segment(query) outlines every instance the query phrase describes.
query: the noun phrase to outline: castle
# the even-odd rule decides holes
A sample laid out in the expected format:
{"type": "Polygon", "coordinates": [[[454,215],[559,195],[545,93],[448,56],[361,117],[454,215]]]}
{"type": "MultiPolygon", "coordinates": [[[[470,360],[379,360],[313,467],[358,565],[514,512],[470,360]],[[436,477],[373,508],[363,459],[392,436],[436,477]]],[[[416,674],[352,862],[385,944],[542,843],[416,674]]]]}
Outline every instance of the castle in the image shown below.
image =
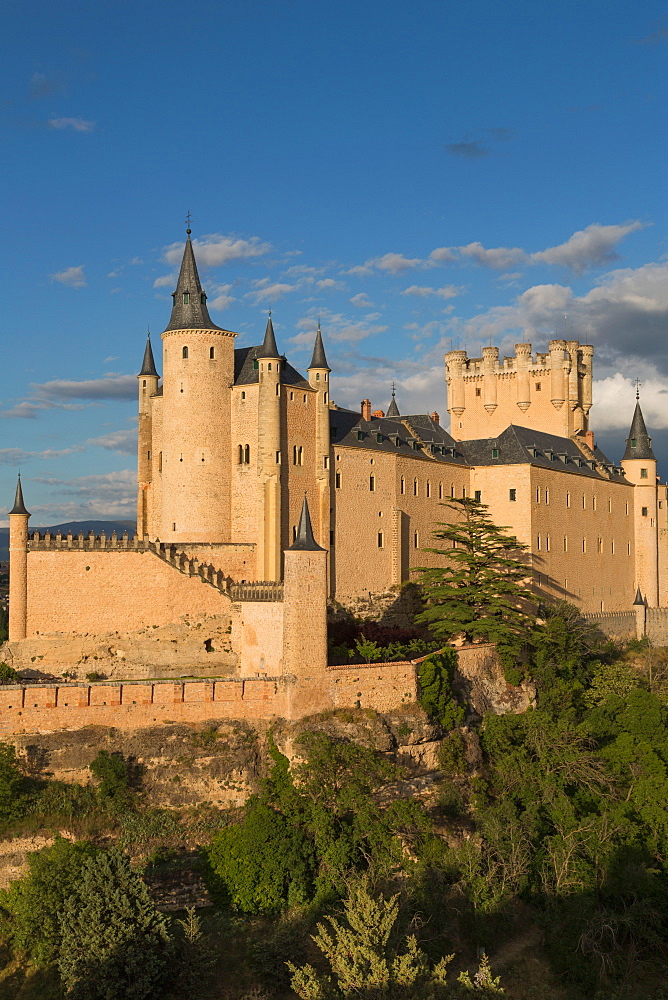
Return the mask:
{"type": "MultiPolygon", "coordinates": [[[[162,336],[162,380],[148,339],[138,383],[139,410],[137,532],[134,538],[30,535],[20,480],[10,522],[10,655],[17,666],[38,660],[56,672],[90,660],[91,641],[101,643],[122,672],[143,669],[143,676],[164,677],[187,667],[192,674],[301,679],[302,692],[326,666],[326,608],[328,599],[346,605],[400,589],[416,566],[436,565],[439,557],[428,552],[436,523],[455,516],[445,505],[451,498],[472,497],[487,505],[493,521],[510,528],[525,545],[533,589],[546,599],[567,599],[592,616],[621,615],[668,606],[668,488],[659,482],[650,439],[637,401],[624,456],[616,465],[599,450],[590,429],[593,347],[573,341],[552,340],[546,353],[533,354],[529,343],[516,344],[515,355],[501,359],[497,348],[483,347],[481,359],[453,349],[444,358],[451,431],[443,429],[438,413],[402,416],[393,393],[386,413],[363,400],[359,412],[338,407],[330,398],[330,371],[319,326],[306,377],[291,366],[277,345],[270,314],[261,345],[234,349],[235,334],[211,322],[189,231],[168,324],[162,336]]],[[[318,705],[305,697],[303,710],[318,705]]]]}

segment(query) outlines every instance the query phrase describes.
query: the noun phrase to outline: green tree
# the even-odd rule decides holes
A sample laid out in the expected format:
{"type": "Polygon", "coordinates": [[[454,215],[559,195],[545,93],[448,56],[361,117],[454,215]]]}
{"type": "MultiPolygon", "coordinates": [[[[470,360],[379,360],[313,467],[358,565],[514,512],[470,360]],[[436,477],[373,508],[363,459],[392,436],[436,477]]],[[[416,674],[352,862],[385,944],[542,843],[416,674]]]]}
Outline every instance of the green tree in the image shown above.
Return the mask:
{"type": "Polygon", "coordinates": [[[457,652],[453,649],[445,649],[439,653],[433,653],[420,663],[418,672],[420,691],[420,703],[427,714],[445,728],[450,730],[461,724],[465,716],[465,709],[458,701],[453,690],[454,673],[457,663],[457,652]]]}
{"type": "Polygon", "coordinates": [[[336,1000],[353,997],[362,1000],[432,1000],[449,995],[446,983],[447,965],[453,956],[447,956],[432,967],[413,934],[402,939],[397,933],[396,926],[399,910],[399,896],[374,898],[362,882],[352,887],[343,905],[344,922],[328,915],[326,924],[318,923],[314,941],[328,962],[332,974],[320,975],[311,964],[298,967],[288,963],[292,975],[291,986],[302,1000],[336,1000]]]}
{"type": "Polygon", "coordinates": [[[0,743],[0,820],[11,820],[24,814],[27,804],[27,781],[22,771],[17,758],[15,748],[12,744],[0,743]]]}
{"type": "Polygon", "coordinates": [[[88,842],[73,843],[58,835],[53,844],[29,855],[27,859],[28,871],[23,877],[11,883],[9,888],[0,894],[0,905],[9,915],[9,932],[13,947],[29,956],[36,965],[45,966],[56,958],[61,940],[60,913],[66,901],[74,890],[85,862],[94,857],[98,851],[88,842]]]}
{"type": "Polygon", "coordinates": [[[114,810],[120,810],[130,807],[133,801],[133,795],[130,785],[131,776],[129,764],[120,753],[110,753],[105,750],[100,750],[89,766],[91,773],[99,780],[98,793],[101,802],[114,810]]]}
{"type": "Polygon", "coordinates": [[[517,645],[535,617],[532,608],[536,598],[526,587],[525,582],[530,573],[525,562],[518,558],[525,546],[492,522],[485,505],[472,499],[455,499],[444,505],[456,514],[454,523],[440,523],[434,537],[448,543],[447,548],[429,548],[425,550],[442,557],[444,566],[418,569],[427,605],[415,620],[429,625],[432,632],[437,638],[446,640],[462,633],[468,641],[477,638],[507,646],[517,645]]]}
{"type": "MultiPolygon", "coordinates": [[[[14,684],[18,682],[19,678],[18,672],[4,661],[0,662],[0,684],[14,684]]],[[[4,641],[1,638],[0,641],[4,641]]]]}
{"type": "Polygon", "coordinates": [[[65,902],[62,919],[62,939],[58,963],[61,977],[71,1000],[146,1000],[157,996],[164,981],[171,952],[171,940],[165,919],[156,909],[143,882],[133,870],[127,857],[117,850],[110,850],[86,861],[74,891],[65,902]]]}

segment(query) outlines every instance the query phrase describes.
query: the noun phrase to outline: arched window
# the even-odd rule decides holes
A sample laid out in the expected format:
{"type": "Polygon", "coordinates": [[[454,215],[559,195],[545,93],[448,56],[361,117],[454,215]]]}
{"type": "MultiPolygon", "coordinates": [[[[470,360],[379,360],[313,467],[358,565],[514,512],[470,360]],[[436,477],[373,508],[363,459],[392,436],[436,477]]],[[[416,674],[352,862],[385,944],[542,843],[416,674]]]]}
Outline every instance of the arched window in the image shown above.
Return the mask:
{"type": "Polygon", "coordinates": [[[413,489],[413,494],[414,496],[418,496],[418,482],[417,477],[415,480],[414,478],[413,489]]]}
{"type": "Polygon", "coordinates": [[[210,359],[215,359],[215,347],[211,346],[213,347],[210,347],[209,356],[210,359]]]}
{"type": "Polygon", "coordinates": [[[243,464],[244,457],[243,450],[243,446],[240,444],[238,447],[238,462],[239,464],[243,464]]]}
{"type": "Polygon", "coordinates": [[[143,387],[146,387],[147,383],[145,379],[143,381],[143,387]]]}
{"type": "Polygon", "coordinates": [[[249,465],[250,461],[250,447],[247,443],[244,448],[244,463],[249,465]]]}
{"type": "Polygon", "coordinates": [[[188,347],[184,346],[182,350],[182,355],[183,359],[187,359],[188,357],[188,347]]]}
{"type": "Polygon", "coordinates": [[[439,500],[443,500],[443,486],[442,482],[439,482],[438,492],[438,496],[439,500]]]}
{"type": "Polygon", "coordinates": [[[426,486],[426,497],[429,498],[431,497],[431,485],[430,481],[427,481],[426,486]]]}

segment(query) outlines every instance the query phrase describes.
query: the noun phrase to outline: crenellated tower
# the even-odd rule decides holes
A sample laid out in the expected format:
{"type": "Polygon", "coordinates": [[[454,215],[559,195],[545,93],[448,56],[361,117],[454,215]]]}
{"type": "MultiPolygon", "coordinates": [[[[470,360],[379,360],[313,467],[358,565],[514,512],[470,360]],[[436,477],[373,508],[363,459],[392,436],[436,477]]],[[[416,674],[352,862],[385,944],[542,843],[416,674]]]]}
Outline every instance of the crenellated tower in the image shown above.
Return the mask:
{"type": "Polygon", "coordinates": [[[258,572],[265,581],[278,581],[282,579],[281,549],[281,366],[284,361],[278,351],[270,312],[268,319],[263,343],[256,357],[259,371],[258,414],[258,461],[257,465],[261,496],[260,515],[261,522],[258,526],[258,572]]]}
{"type": "Polygon", "coordinates": [[[452,436],[458,441],[495,437],[511,424],[527,427],[565,437],[586,436],[588,429],[588,416],[592,403],[592,372],[593,348],[575,341],[551,340],[548,352],[533,355],[530,343],[516,343],[514,356],[500,359],[498,348],[491,346],[482,348],[482,358],[469,358],[465,350],[452,350],[445,357],[446,380],[452,436]]]}
{"type": "Polygon", "coordinates": [[[317,534],[322,546],[329,549],[330,525],[330,449],[329,396],[329,375],[331,371],[328,365],[323,344],[321,329],[318,323],[312,358],[307,370],[309,383],[317,392],[315,419],[315,446],[316,464],[315,473],[318,502],[317,519],[317,534]]]}
{"type": "Polygon", "coordinates": [[[634,514],[636,573],[636,583],[649,607],[659,607],[658,497],[657,480],[657,465],[637,394],[634,414],[624,455],[621,463],[628,481],[634,484],[634,514]]]}
{"type": "Polygon", "coordinates": [[[151,397],[157,394],[159,383],[159,377],[155,364],[149,333],[147,338],[142,367],[138,377],[138,485],[137,508],[137,532],[140,538],[149,534],[151,497],[150,490],[153,477],[153,448],[152,409],[151,397]]]}

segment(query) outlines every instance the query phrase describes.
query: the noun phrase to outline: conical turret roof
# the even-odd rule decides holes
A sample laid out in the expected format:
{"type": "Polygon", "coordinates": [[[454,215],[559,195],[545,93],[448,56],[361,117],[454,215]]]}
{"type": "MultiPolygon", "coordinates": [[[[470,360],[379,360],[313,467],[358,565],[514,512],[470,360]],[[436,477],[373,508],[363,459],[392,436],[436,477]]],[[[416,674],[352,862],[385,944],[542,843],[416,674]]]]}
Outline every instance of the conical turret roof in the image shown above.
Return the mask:
{"type": "Polygon", "coordinates": [[[388,417],[400,417],[400,412],[396,403],[394,390],[393,388],[391,401],[388,408],[386,415],[388,417]]]}
{"type": "Polygon", "coordinates": [[[320,325],[320,323],[318,323],[312,358],[307,370],[310,369],[325,369],[331,371],[328,365],[324,349],[320,325]]]}
{"type": "Polygon", "coordinates": [[[635,599],[632,606],[644,606],[644,600],[641,593],[640,587],[638,585],[637,589],[635,599]]]}
{"type": "Polygon", "coordinates": [[[150,340],[150,332],[147,337],[147,338],[142,367],[140,372],[140,376],[159,376],[156,368],[150,340]]]}
{"type": "Polygon", "coordinates": [[[317,544],[313,535],[311,520],[307,500],[305,495],[302,507],[296,540],[290,548],[292,550],[325,551],[322,547],[317,544]]]}
{"type": "Polygon", "coordinates": [[[189,230],[185,247],[176,289],[173,295],[173,305],[170,321],[165,330],[195,329],[214,330],[221,329],[211,322],[206,304],[206,296],[202,289],[199,277],[189,230]]]}
{"type": "Polygon", "coordinates": [[[637,401],[629,435],[626,442],[626,449],[622,460],[637,459],[641,459],[656,460],[651,445],[651,439],[648,434],[639,401],[637,401]]]}
{"type": "Polygon", "coordinates": [[[258,358],[281,358],[278,350],[274,333],[273,325],[271,317],[271,313],[269,313],[263,344],[261,346],[256,356],[258,358]]]}
{"type": "Polygon", "coordinates": [[[13,514],[29,515],[24,503],[20,473],[19,472],[17,483],[14,506],[12,510],[8,513],[13,514]]]}

